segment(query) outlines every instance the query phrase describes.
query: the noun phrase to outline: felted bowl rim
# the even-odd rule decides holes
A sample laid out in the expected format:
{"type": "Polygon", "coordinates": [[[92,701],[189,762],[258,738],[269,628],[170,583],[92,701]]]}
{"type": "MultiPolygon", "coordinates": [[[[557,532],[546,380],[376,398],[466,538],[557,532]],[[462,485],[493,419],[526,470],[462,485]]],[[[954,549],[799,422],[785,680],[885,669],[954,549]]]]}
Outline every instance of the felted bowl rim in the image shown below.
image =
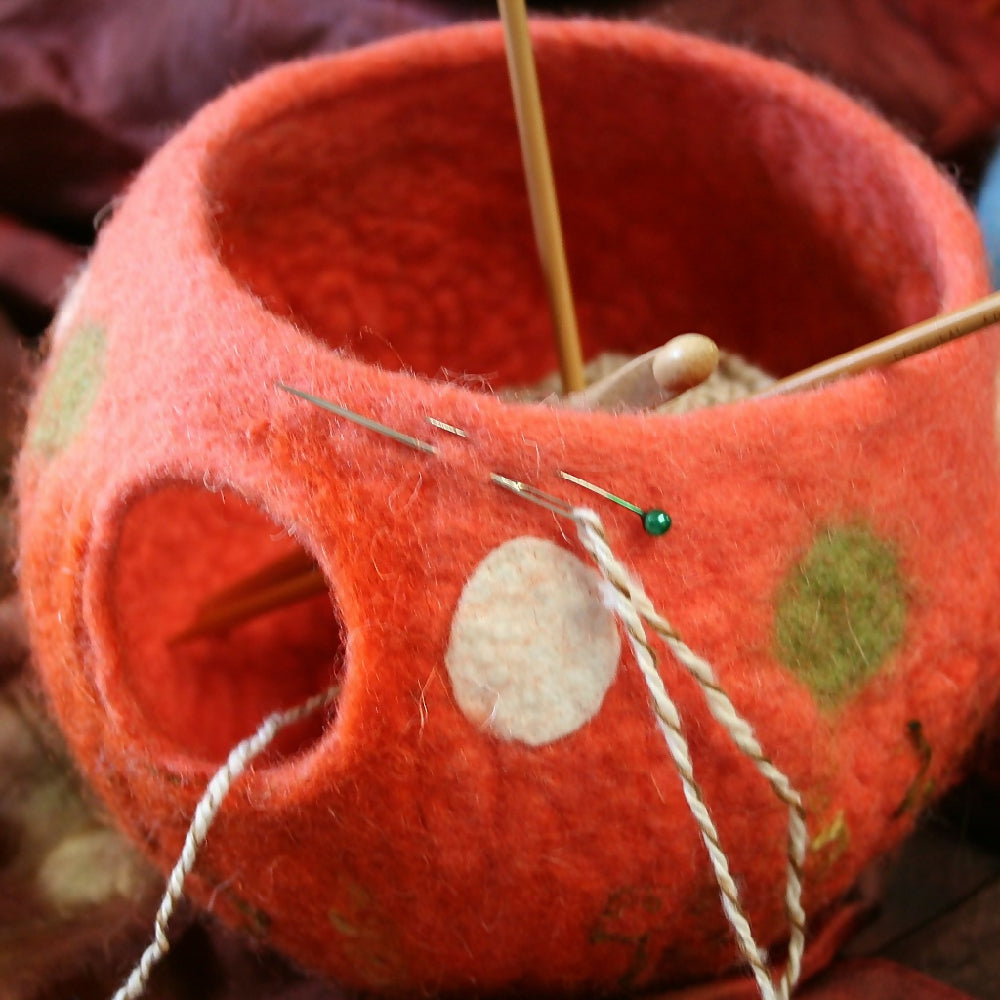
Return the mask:
{"type": "MultiPolygon", "coordinates": [[[[889,124],[834,87],[793,67],[723,43],[636,23],[537,20],[532,28],[543,78],[547,51],[601,52],[611,30],[631,56],[677,63],[687,72],[722,78],[764,102],[781,98],[791,113],[814,117],[834,126],[846,140],[859,140],[898,159],[896,175],[889,179],[905,187],[913,206],[936,200],[936,212],[919,218],[920,237],[931,255],[946,246],[953,254],[952,261],[927,260],[932,299],[892,317],[891,329],[961,306],[982,293],[985,285],[981,238],[969,208],[950,180],[889,124]],[[964,260],[953,252],[960,246],[966,253],[964,260]]],[[[182,225],[190,225],[199,249],[210,250],[197,264],[207,283],[231,286],[235,294],[272,316],[257,290],[234,278],[225,261],[211,176],[214,165],[254,132],[271,130],[284,115],[310,106],[352,101],[365,92],[406,85],[407,80],[498,62],[503,60],[500,26],[489,22],[460,24],[413,33],[335,55],[315,57],[275,67],[239,85],[200,111],[177,139],[184,172],[177,176],[173,200],[182,225]]],[[[897,362],[892,368],[870,371],[795,397],[793,401],[737,401],[729,407],[763,406],[805,412],[814,401],[820,406],[825,394],[854,393],[862,410],[868,394],[880,395],[896,373],[924,373],[936,379],[950,360],[957,361],[974,341],[968,340],[897,362]]],[[[324,341],[324,335],[291,317],[276,315],[286,329],[324,341]]],[[[890,330],[866,329],[842,349],[858,346],[890,330]]],[[[431,378],[431,389],[441,385],[482,396],[462,382],[431,378]]],[[[402,369],[388,374],[408,379],[416,374],[402,355],[402,369]]],[[[537,404],[498,399],[498,405],[512,410],[537,404]]],[[[552,355],[547,371],[556,368],[550,336],[542,345],[552,355]]],[[[614,418],[627,421],[636,414],[616,413],[614,418]]],[[[715,419],[707,414],[696,414],[691,419],[715,419]]],[[[343,345],[332,339],[330,346],[339,351],[343,345]]],[[[365,360],[363,353],[345,360],[365,360]]],[[[723,348],[740,347],[724,341],[723,348]]]]}

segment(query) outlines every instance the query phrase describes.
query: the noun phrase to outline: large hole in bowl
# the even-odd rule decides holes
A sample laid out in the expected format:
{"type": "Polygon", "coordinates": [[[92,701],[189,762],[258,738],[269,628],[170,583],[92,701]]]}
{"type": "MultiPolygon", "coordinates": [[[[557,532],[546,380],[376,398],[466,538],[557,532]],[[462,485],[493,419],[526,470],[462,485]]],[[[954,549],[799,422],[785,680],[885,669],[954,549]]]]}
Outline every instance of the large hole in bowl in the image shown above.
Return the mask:
{"type": "MultiPolygon", "coordinates": [[[[582,340],[588,358],[605,351],[640,353],[685,330],[699,330],[777,375],[795,371],[931,314],[937,307],[932,239],[893,155],[838,124],[836,113],[786,98],[773,80],[725,72],[701,56],[667,61],[650,49],[617,44],[610,38],[566,46],[539,39],[539,63],[582,340]]],[[[219,143],[205,165],[204,182],[218,254],[233,276],[271,309],[366,362],[434,377],[481,376],[494,387],[531,383],[557,367],[543,283],[534,244],[504,58],[498,35],[496,49],[437,68],[417,58],[324,98],[314,94],[219,143]]]]}
{"type": "MultiPolygon", "coordinates": [[[[189,484],[172,483],[134,500],[123,517],[113,584],[114,613],[117,621],[121,678],[149,728],[185,757],[212,762],[222,761],[236,742],[256,730],[267,714],[299,703],[333,683],[344,668],[343,631],[329,593],[323,592],[204,637],[177,641],[208,597],[299,549],[286,531],[233,492],[210,492],[189,484]]],[[[281,733],[269,752],[269,761],[303,750],[318,738],[329,715],[321,712],[281,733]]]]}

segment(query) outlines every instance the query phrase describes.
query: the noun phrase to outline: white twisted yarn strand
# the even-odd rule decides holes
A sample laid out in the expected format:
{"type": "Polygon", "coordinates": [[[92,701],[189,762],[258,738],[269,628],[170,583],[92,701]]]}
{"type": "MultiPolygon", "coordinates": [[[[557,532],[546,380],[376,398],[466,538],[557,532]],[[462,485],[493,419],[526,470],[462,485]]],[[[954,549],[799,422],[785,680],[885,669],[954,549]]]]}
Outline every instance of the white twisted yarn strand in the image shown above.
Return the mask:
{"type": "Polygon", "coordinates": [[[711,714],[727,731],[735,744],[751,761],[789,811],[785,906],[790,931],[786,967],[778,988],[780,1000],[787,1000],[801,972],[801,962],[805,944],[806,914],[801,904],[803,871],[808,842],[806,816],[801,797],[785,774],[777,768],[765,754],[750,725],[737,711],[726,693],[718,683],[710,664],[691,650],[678,636],[668,621],[655,610],[644,591],[633,593],[642,617],[663,640],[701,687],[711,714]]]}
{"type": "Polygon", "coordinates": [[[196,808],[179,858],[169,876],[165,892],[155,917],[153,938],[126,980],[113,996],[112,1000],[138,1000],[146,991],[152,970],[168,953],[170,945],[167,935],[168,925],[176,905],[182,899],[185,880],[193,869],[200,849],[224,801],[236,780],[260,753],[266,749],[282,729],[312,714],[335,700],[339,694],[340,686],[334,686],[290,709],[273,713],[265,719],[255,733],[238,743],[231,751],[224,765],[214,774],[196,808]]]}
{"type": "Polygon", "coordinates": [[[613,586],[608,588],[609,605],[622,621],[651,696],[658,723],[680,778],[687,803],[702,836],[720,891],[722,906],[736,937],[739,948],[751,967],[763,1000],[777,1000],[764,957],[754,940],[749,922],[743,909],[738,888],[731,875],[727,857],[721,845],[716,828],[695,779],[688,745],[678,711],[657,672],[655,657],[646,637],[640,617],[626,595],[613,586]]]}
{"type": "Polygon", "coordinates": [[[661,728],[682,781],[685,797],[702,834],[719,887],[723,908],[737,938],[738,946],[750,965],[763,1000],[788,1000],[800,974],[805,942],[806,915],[801,904],[803,867],[808,841],[802,798],[785,775],[768,759],[748,722],[740,715],[716,679],[711,665],[683,642],[666,619],[658,612],[642,587],[612,553],[598,515],[586,508],[575,508],[573,515],[583,547],[591,555],[608,585],[607,592],[610,604],[624,625],[652,699],[661,728]],[[764,957],[754,940],[715,828],[694,777],[680,717],[656,668],[656,661],[641,621],[645,620],[662,639],[677,659],[700,685],[712,716],[724,727],[738,748],[748,757],[789,810],[788,853],[785,905],[790,931],[786,967],[777,985],[772,980],[764,957]]]}

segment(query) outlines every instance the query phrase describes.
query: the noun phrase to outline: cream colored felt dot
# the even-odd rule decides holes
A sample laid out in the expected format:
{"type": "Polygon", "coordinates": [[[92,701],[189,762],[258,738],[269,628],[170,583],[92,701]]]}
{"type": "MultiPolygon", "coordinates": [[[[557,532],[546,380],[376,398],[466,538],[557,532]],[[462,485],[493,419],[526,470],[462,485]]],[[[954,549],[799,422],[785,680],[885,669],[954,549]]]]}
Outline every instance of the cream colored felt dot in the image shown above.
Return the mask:
{"type": "Polygon", "coordinates": [[[465,585],[453,619],[446,664],[458,706],[475,725],[501,738],[540,747],[576,731],[597,713],[615,674],[620,654],[620,639],[616,622],[601,600],[598,575],[572,554],[547,540],[522,536],[502,544],[487,555],[465,585]]]}

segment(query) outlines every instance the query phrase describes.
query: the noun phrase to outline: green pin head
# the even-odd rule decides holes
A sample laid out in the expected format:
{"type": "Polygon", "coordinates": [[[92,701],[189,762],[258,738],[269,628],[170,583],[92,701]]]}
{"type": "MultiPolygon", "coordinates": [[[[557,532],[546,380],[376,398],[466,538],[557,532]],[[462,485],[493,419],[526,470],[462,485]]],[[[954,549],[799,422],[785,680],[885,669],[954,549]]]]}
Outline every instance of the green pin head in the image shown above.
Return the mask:
{"type": "Polygon", "coordinates": [[[642,514],[642,520],[644,529],[646,533],[652,536],[659,536],[665,534],[671,527],[672,521],[669,515],[665,512],[659,509],[654,508],[646,511],[642,514]]]}
{"type": "Polygon", "coordinates": [[[560,470],[559,475],[563,478],[587,489],[637,514],[641,518],[645,532],[653,537],[665,534],[671,527],[672,521],[669,515],[661,509],[653,508],[646,510],[594,484],[560,470]]]}

